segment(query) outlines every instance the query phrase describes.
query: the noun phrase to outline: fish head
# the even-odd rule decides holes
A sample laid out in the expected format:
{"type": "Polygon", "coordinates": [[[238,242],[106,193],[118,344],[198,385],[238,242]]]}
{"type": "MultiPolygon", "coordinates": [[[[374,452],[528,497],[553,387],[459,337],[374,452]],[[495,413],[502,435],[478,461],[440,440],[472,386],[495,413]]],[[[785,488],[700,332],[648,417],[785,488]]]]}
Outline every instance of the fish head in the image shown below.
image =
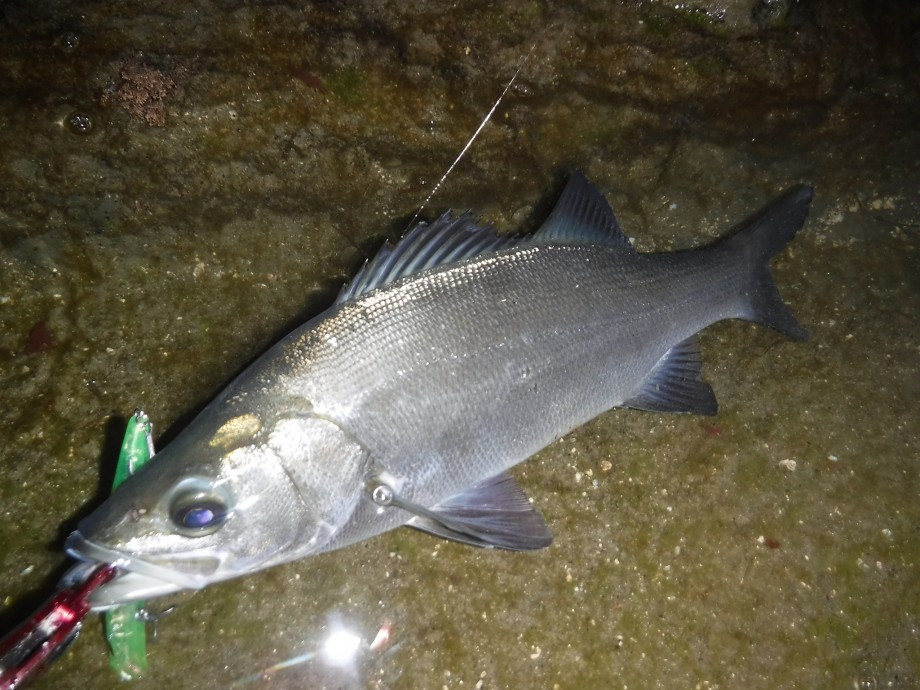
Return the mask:
{"type": "Polygon", "coordinates": [[[205,410],[185,431],[117,489],[96,511],[80,522],[67,541],[68,552],[79,559],[114,563],[122,574],[95,592],[89,602],[96,610],[187,589],[195,589],[320,551],[348,520],[361,497],[367,452],[336,424],[322,417],[301,413],[214,415],[205,410]]]}

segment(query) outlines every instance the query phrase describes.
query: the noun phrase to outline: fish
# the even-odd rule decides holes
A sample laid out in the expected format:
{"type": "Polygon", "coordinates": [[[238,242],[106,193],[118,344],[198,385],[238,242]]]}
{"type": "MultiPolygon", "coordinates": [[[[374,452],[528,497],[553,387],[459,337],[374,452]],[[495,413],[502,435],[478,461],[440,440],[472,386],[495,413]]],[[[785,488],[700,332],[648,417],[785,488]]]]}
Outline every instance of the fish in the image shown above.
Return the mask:
{"type": "Polygon", "coordinates": [[[738,229],[704,247],[665,253],[639,253],[626,236],[606,199],[582,173],[574,172],[545,222],[531,235],[500,234],[468,212],[417,224],[394,246],[387,244],[344,286],[333,305],[280,340],[234,379],[180,434],[86,518],[66,540],[66,551],[79,559],[117,565],[120,575],[97,590],[90,601],[94,610],[203,586],[351,545],[404,525],[468,545],[526,551],[547,548],[553,538],[547,523],[508,471],[573,429],[612,408],[712,415],[718,410],[714,391],[703,379],[697,333],[724,318],[764,323],[797,341],[808,338],[776,289],[769,262],[793,239],[805,222],[813,195],[809,186],[794,187],[738,229]]]}

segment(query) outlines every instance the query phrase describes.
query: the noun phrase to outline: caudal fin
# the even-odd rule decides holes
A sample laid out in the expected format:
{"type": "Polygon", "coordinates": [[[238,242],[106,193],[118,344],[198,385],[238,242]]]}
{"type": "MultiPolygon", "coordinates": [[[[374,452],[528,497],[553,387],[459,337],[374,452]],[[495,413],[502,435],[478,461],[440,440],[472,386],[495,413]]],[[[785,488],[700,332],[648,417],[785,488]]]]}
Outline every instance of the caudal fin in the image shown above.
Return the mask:
{"type": "Polygon", "coordinates": [[[746,303],[740,318],[758,322],[772,327],[797,340],[805,340],[809,336],[783,302],[776,288],[770,269],[770,260],[790,242],[803,225],[813,196],[813,189],[808,186],[799,186],[789,192],[762,212],[740,231],[727,239],[724,246],[733,253],[741,254],[749,269],[749,282],[745,290],[746,303]]]}

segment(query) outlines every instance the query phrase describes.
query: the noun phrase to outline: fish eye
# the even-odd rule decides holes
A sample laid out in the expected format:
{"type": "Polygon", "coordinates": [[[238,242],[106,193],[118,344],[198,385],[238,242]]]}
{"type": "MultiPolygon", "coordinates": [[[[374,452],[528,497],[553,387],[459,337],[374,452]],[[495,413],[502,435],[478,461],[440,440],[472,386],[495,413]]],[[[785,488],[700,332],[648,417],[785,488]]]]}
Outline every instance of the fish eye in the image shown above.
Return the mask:
{"type": "Polygon", "coordinates": [[[170,507],[170,518],[174,525],[181,534],[192,537],[206,536],[218,530],[230,516],[231,512],[227,505],[218,497],[211,493],[194,490],[180,493],[173,500],[170,507]]]}

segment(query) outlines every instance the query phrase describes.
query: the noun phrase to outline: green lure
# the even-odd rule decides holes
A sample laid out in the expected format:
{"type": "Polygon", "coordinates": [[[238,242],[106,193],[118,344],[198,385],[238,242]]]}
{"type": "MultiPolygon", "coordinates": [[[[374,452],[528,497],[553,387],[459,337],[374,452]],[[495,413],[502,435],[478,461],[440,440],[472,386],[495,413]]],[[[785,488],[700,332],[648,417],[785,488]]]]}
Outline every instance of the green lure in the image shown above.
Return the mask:
{"type": "MultiPolygon", "coordinates": [[[[140,601],[115,607],[105,612],[106,637],[111,649],[110,664],[122,680],[128,681],[140,678],[147,671],[146,636],[146,623],[139,615],[145,604],[140,601]]],[[[152,435],[152,425],[147,415],[137,409],[128,422],[121,448],[113,483],[113,490],[150,460],[154,454],[152,435]]]]}

